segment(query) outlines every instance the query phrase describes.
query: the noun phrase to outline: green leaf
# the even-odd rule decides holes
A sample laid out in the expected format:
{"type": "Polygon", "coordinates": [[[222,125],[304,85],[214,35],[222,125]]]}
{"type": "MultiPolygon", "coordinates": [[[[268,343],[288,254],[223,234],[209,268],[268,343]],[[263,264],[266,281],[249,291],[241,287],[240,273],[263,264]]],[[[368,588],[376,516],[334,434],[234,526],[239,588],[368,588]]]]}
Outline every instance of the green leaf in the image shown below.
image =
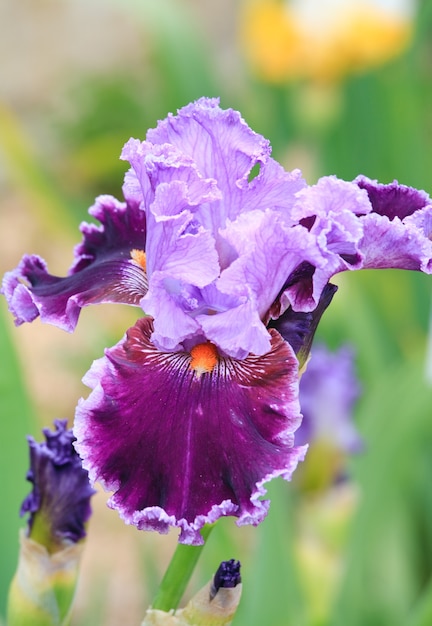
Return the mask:
{"type": "Polygon", "coordinates": [[[0,525],[0,615],[5,615],[8,588],[17,564],[18,550],[18,532],[20,525],[19,512],[21,504],[28,490],[25,478],[29,463],[26,435],[33,430],[32,411],[23,380],[19,362],[10,335],[11,324],[7,316],[5,303],[2,298],[0,306],[0,352],[2,359],[2,366],[0,370],[0,476],[2,476],[0,525]]]}

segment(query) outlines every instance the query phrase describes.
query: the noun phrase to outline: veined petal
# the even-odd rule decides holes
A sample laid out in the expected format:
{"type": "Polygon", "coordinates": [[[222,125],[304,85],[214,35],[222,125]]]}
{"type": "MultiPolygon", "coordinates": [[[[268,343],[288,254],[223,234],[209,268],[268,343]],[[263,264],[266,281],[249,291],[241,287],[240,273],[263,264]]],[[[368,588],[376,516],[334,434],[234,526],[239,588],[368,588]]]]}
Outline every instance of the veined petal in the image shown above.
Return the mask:
{"type": "Polygon", "coordinates": [[[227,354],[235,358],[243,358],[250,353],[260,355],[268,351],[270,346],[270,338],[265,327],[268,312],[278,295],[286,277],[291,275],[300,262],[307,260],[317,263],[323,260],[314,237],[301,225],[288,228],[270,210],[262,211],[255,210],[247,214],[242,214],[233,222],[229,222],[226,229],[221,233],[238,255],[215,282],[215,288],[227,298],[235,296],[238,301],[229,303],[225,309],[221,307],[222,297],[218,298],[219,307],[214,307],[214,314],[201,315],[197,318],[206,337],[213,342],[227,354]]]}
{"type": "Polygon", "coordinates": [[[221,190],[233,189],[237,181],[246,181],[254,164],[269,156],[271,148],[268,141],[250,129],[238,112],[231,109],[224,110],[220,109],[218,99],[201,98],[179,110],[177,115],[169,114],[167,118],[159,122],[157,128],[148,130],[147,139],[156,144],[166,143],[171,144],[193,159],[202,175],[216,179],[221,190]]]}
{"type": "Polygon", "coordinates": [[[300,311],[311,311],[317,306],[323,289],[333,275],[344,270],[357,269],[361,267],[362,259],[360,244],[363,234],[363,224],[359,217],[372,211],[367,194],[355,184],[338,179],[334,176],[328,176],[320,179],[317,184],[297,192],[297,201],[293,209],[293,217],[305,225],[315,239],[322,256],[322,262],[302,262],[288,278],[282,303],[287,300],[294,309],[300,311]]]}
{"type": "Polygon", "coordinates": [[[192,212],[187,209],[186,186],[179,181],[158,187],[153,207],[157,206],[166,208],[165,216],[157,217],[152,224],[152,237],[146,249],[148,260],[148,272],[150,279],[153,271],[162,271],[170,278],[182,280],[198,287],[202,287],[210,283],[219,275],[220,269],[213,235],[194,220],[192,212]],[[168,212],[169,207],[176,207],[171,216],[168,212]]]}
{"type": "Polygon", "coordinates": [[[93,481],[100,480],[106,488],[115,492],[108,504],[118,510],[125,522],[143,529],[167,532],[170,526],[179,527],[181,543],[201,544],[200,527],[225,515],[236,515],[238,524],[258,524],[266,515],[269,503],[260,499],[265,493],[264,484],[277,475],[288,480],[307,448],[293,448],[294,432],[302,420],[297,399],[298,383],[297,361],[292,350],[276,331],[271,331],[271,350],[261,357],[249,357],[241,361],[219,356],[215,348],[209,348],[214,359],[210,366],[199,367],[188,352],[166,353],[158,351],[151,342],[152,320],[143,317],[127,334],[126,339],[107,351],[105,357],[95,362],[84,382],[94,389],[87,400],[81,400],[76,413],[75,432],[78,450],[93,481]]]}
{"type": "Polygon", "coordinates": [[[131,167],[125,174],[124,178],[124,182],[122,187],[123,195],[127,203],[138,206],[142,205],[142,208],[144,208],[143,203],[143,194],[141,186],[136,174],[134,170],[131,167]]]}
{"type": "Polygon", "coordinates": [[[140,141],[136,139],[130,139],[123,148],[121,158],[131,164],[134,175],[128,173],[128,189],[135,190],[137,181],[140,186],[148,218],[151,211],[157,218],[177,214],[183,210],[185,206],[197,210],[197,206],[220,198],[221,194],[214,178],[204,176],[190,156],[182,152],[175,146],[167,143],[155,144],[148,141],[140,141]],[[183,204],[179,206],[174,203],[152,206],[155,199],[156,192],[159,187],[178,182],[183,183],[183,204]]]}
{"type": "Polygon", "coordinates": [[[192,159],[203,177],[215,179],[222,195],[220,201],[208,206],[200,207],[200,221],[205,227],[217,232],[218,228],[224,228],[227,219],[235,219],[240,213],[258,208],[263,209],[270,207],[288,211],[293,205],[295,193],[306,185],[299,170],[287,172],[275,161],[270,157],[271,149],[268,140],[251,130],[238,112],[231,109],[224,110],[220,108],[218,99],[202,98],[179,110],[177,115],[170,115],[164,120],[159,122],[157,128],[148,131],[147,140],[156,144],[166,143],[175,146],[178,150],[192,159]],[[259,174],[249,182],[251,170],[259,163],[259,174]]]}
{"type": "Polygon", "coordinates": [[[224,353],[238,359],[246,358],[248,354],[262,355],[269,351],[271,346],[271,336],[259,316],[254,305],[254,297],[250,297],[236,307],[230,308],[214,315],[199,315],[197,319],[205,337],[223,349],[224,353]]]}
{"type": "Polygon", "coordinates": [[[254,304],[259,316],[263,319],[277,296],[287,276],[290,276],[301,263],[306,262],[316,265],[325,262],[316,243],[316,239],[300,224],[288,229],[279,217],[267,209],[267,211],[255,211],[242,215],[234,222],[229,224],[223,234],[239,255],[221,275],[217,282],[218,289],[226,293],[245,293],[245,285],[254,296],[254,304]]]}
{"type": "Polygon", "coordinates": [[[154,318],[154,325],[152,337],[152,342],[160,349],[170,351],[181,349],[181,344],[186,340],[200,334],[200,327],[197,321],[191,313],[198,305],[199,290],[189,289],[180,281],[167,278],[162,272],[156,272],[152,277],[152,288],[143,301],[142,305],[147,314],[154,318]]]}
{"type": "Polygon", "coordinates": [[[359,187],[366,190],[373,208],[373,212],[363,218],[364,235],[360,245],[365,268],[394,268],[418,270],[428,273],[432,273],[432,201],[426,193],[404,185],[400,185],[397,181],[389,184],[382,184],[362,176],[354,180],[359,187]]]}
{"type": "Polygon", "coordinates": [[[316,238],[322,253],[327,262],[324,267],[329,277],[328,272],[340,271],[344,269],[352,269],[360,267],[361,257],[358,246],[363,233],[362,223],[357,217],[370,213],[372,209],[367,193],[351,182],[341,180],[334,176],[327,176],[319,179],[317,184],[304,189],[297,193],[297,201],[293,210],[294,217],[304,224],[316,238]]]}
{"type": "Polygon", "coordinates": [[[353,182],[366,191],[372,206],[373,212],[387,217],[390,221],[397,217],[402,220],[423,208],[431,205],[431,200],[428,194],[424,191],[415,189],[405,185],[399,184],[396,180],[391,183],[387,184],[380,183],[365,176],[358,176],[353,182]]]}
{"type": "Polygon", "coordinates": [[[83,235],[83,241],[75,249],[75,261],[67,277],[59,277],[49,274],[45,261],[37,255],[25,255],[17,268],[4,276],[2,290],[17,325],[32,321],[40,314],[42,322],[47,322],[69,331],[74,330],[82,307],[92,304],[115,302],[138,306],[141,299],[147,291],[147,275],[142,261],[133,255],[135,250],[144,251],[146,238],[146,223],[145,214],[136,203],[121,203],[111,196],[100,196],[88,213],[99,220],[101,225],[83,223],[80,228],[83,235]]]}
{"type": "Polygon", "coordinates": [[[219,276],[220,270],[215,238],[212,232],[204,228],[195,215],[198,207],[221,197],[214,180],[201,177],[192,159],[169,144],[154,145],[148,142],[129,140],[121,155],[130,161],[142,186],[146,204],[147,224],[152,236],[147,241],[146,253],[149,290],[142,302],[143,310],[155,319],[155,330],[152,340],[161,349],[174,350],[186,339],[199,331],[199,326],[194,319],[194,309],[200,306],[201,299],[197,290],[208,285],[219,276]]]}
{"type": "Polygon", "coordinates": [[[269,349],[269,337],[262,320],[290,273],[305,259],[314,265],[324,262],[314,239],[291,215],[297,192],[307,186],[299,171],[287,172],[270,157],[269,142],[252,131],[236,111],[219,109],[218,100],[203,98],[158,123],[157,129],[149,130],[145,142],[132,139],[124,146],[122,157],[131,163],[134,173],[127,176],[131,195],[136,193],[136,180],[141,184],[149,234],[146,248],[149,289],[141,304],[146,313],[154,318],[155,329],[152,341],[162,350],[175,350],[194,334],[213,340],[225,354],[241,359],[249,353],[262,354],[269,349]],[[243,314],[241,335],[231,327],[231,336],[227,333],[226,318],[233,319],[236,314],[243,314]],[[257,176],[250,176],[255,164],[258,168],[257,176]]]}
{"type": "MultiPolygon", "coordinates": [[[[299,220],[312,216],[320,218],[327,218],[330,214],[336,219],[344,216],[345,213],[359,215],[366,214],[371,211],[371,207],[367,195],[358,189],[358,185],[339,179],[335,176],[324,176],[318,180],[318,183],[298,192],[297,197],[297,201],[293,210],[293,216],[299,220]]],[[[353,235],[356,235],[355,229],[353,235]]]]}
{"type": "MultiPolygon", "coordinates": [[[[189,211],[185,210],[178,214],[153,222],[153,236],[149,243],[148,258],[152,263],[153,269],[149,271],[149,290],[141,303],[144,310],[155,319],[155,331],[152,339],[160,349],[167,350],[175,349],[187,338],[197,332],[199,326],[195,320],[195,310],[201,306],[202,300],[199,289],[211,284],[218,276],[220,271],[213,235],[201,226],[195,224],[189,211]]],[[[157,190],[155,204],[184,203],[182,186],[174,183],[157,190]]]]}

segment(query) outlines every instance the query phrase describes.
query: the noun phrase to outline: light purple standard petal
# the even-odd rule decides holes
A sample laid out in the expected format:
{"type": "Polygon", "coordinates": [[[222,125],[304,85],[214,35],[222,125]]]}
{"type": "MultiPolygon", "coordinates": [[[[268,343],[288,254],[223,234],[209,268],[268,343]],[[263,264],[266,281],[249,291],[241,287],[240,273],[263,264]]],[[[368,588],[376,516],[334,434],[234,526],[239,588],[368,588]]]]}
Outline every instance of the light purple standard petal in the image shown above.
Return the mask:
{"type": "Polygon", "coordinates": [[[164,349],[175,349],[186,339],[196,333],[199,327],[189,314],[194,305],[188,303],[188,293],[196,288],[205,287],[217,278],[220,272],[219,262],[214,235],[197,220],[196,213],[200,207],[220,197],[215,181],[201,177],[193,161],[173,147],[166,144],[159,146],[131,139],[123,149],[122,156],[130,161],[142,188],[149,232],[146,250],[149,290],[142,302],[143,309],[155,319],[154,343],[164,349]]]}
{"type": "Polygon", "coordinates": [[[26,255],[15,270],[4,275],[2,290],[17,325],[34,320],[39,314],[42,321],[53,324],[68,331],[74,330],[82,307],[92,304],[108,302],[118,302],[137,306],[147,290],[147,279],[143,264],[146,235],[146,223],[145,214],[136,202],[121,203],[111,196],[100,196],[88,213],[99,221],[101,225],[82,223],[83,242],[75,248],[75,261],[67,277],[49,275],[45,261],[36,255],[26,255]]]}
{"type": "Polygon", "coordinates": [[[146,142],[131,139],[124,147],[122,157],[130,162],[137,179],[129,177],[128,188],[135,194],[135,181],[140,181],[149,234],[146,248],[149,289],[141,304],[146,313],[155,318],[152,341],[162,350],[178,349],[182,343],[194,337],[208,337],[226,354],[240,359],[250,353],[263,354],[269,349],[269,336],[262,321],[289,273],[303,261],[317,264],[323,261],[314,238],[306,229],[293,221],[291,212],[298,191],[306,185],[299,172],[288,173],[271,158],[268,141],[251,130],[237,111],[220,109],[217,100],[201,99],[159,123],[157,128],[148,132],[146,142]],[[259,163],[258,175],[249,180],[252,168],[259,163]]]}
{"type": "Polygon", "coordinates": [[[422,271],[428,273],[432,273],[432,202],[430,198],[425,192],[400,184],[396,180],[389,184],[382,184],[360,175],[354,182],[361,188],[367,191],[373,209],[372,213],[362,218],[364,233],[360,246],[361,252],[364,258],[363,267],[368,268],[396,268],[422,271]]]}
{"type": "Polygon", "coordinates": [[[293,204],[295,192],[306,186],[299,171],[287,172],[275,161],[270,156],[271,148],[268,140],[251,130],[238,112],[231,109],[220,109],[218,99],[202,98],[179,110],[177,115],[170,115],[164,120],[159,122],[157,128],[148,131],[147,140],[155,144],[166,143],[176,147],[180,152],[193,160],[202,176],[215,179],[222,194],[221,200],[210,207],[203,207],[199,217],[206,227],[214,232],[224,227],[227,219],[235,219],[240,213],[258,208],[262,209],[272,207],[288,211],[293,204]],[[258,175],[250,181],[251,172],[255,165],[260,168],[258,175]]]}
{"type": "Polygon", "coordinates": [[[239,302],[235,307],[224,310],[215,315],[200,316],[197,318],[206,337],[222,348],[228,355],[238,358],[244,358],[248,353],[263,354],[269,350],[270,338],[265,326],[267,315],[285,280],[303,260],[317,263],[323,260],[313,236],[302,226],[298,225],[288,228],[279,216],[269,210],[263,211],[256,210],[247,214],[243,214],[233,222],[229,222],[222,234],[239,256],[221,274],[214,284],[220,293],[237,297],[239,302]]]}
{"type": "Polygon", "coordinates": [[[269,210],[261,211],[256,210],[242,215],[234,222],[230,222],[222,233],[239,255],[223,273],[217,283],[218,288],[225,293],[242,293],[246,285],[254,295],[258,315],[263,319],[274,301],[287,276],[290,276],[301,263],[306,262],[317,265],[325,262],[314,237],[301,225],[287,227],[280,215],[269,210]]]}
{"type": "Polygon", "coordinates": [[[144,317],[129,331],[125,340],[106,352],[105,358],[95,362],[85,381],[93,390],[88,399],[80,402],[76,415],[75,429],[78,450],[93,480],[100,480],[106,488],[115,491],[108,504],[118,510],[124,521],[141,529],[167,532],[170,526],[180,527],[180,542],[197,545],[203,542],[199,529],[223,515],[235,515],[239,524],[258,524],[266,515],[269,503],[260,499],[265,493],[264,484],[277,475],[289,480],[298,462],[305,455],[305,448],[293,448],[294,433],[301,419],[297,397],[298,379],[297,361],[290,347],[273,330],[271,351],[261,357],[250,357],[242,361],[219,357],[213,344],[205,343],[190,352],[162,353],[151,344],[152,320],[144,317]]]}
{"type": "Polygon", "coordinates": [[[353,183],[338,179],[334,176],[328,176],[320,179],[317,184],[306,188],[298,192],[296,202],[293,209],[293,217],[308,228],[322,256],[317,262],[306,262],[302,259],[295,271],[288,277],[281,300],[282,310],[287,308],[286,302],[298,311],[311,311],[317,306],[323,289],[333,275],[341,271],[361,268],[362,262],[360,244],[363,234],[363,224],[358,216],[371,212],[371,205],[366,192],[353,183]]]}

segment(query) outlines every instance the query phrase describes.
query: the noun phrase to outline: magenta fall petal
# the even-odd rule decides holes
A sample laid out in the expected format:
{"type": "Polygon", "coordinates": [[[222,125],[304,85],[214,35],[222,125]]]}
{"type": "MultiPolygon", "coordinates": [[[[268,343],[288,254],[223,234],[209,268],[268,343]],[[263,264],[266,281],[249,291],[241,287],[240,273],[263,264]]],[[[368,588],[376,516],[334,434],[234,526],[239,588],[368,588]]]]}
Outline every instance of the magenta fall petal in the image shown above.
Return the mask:
{"type": "Polygon", "coordinates": [[[59,327],[70,332],[74,330],[82,307],[92,304],[115,302],[138,306],[148,287],[146,271],[130,256],[133,249],[144,250],[146,237],[146,223],[145,214],[134,200],[122,203],[110,196],[100,196],[89,210],[90,215],[99,220],[100,226],[94,224],[82,223],[83,240],[75,249],[75,260],[67,277],[59,277],[49,274],[44,260],[36,255],[25,255],[16,269],[4,275],[2,290],[8,301],[9,308],[15,318],[16,325],[32,321],[40,315],[42,321],[59,327]]]}
{"type": "Polygon", "coordinates": [[[236,515],[239,524],[258,524],[267,513],[268,502],[260,499],[265,493],[264,483],[277,475],[289,480],[298,462],[303,459],[307,447],[293,447],[294,433],[301,420],[297,395],[298,387],[297,361],[291,348],[276,331],[271,331],[272,347],[268,353],[260,357],[251,356],[241,361],[219,357],[213,371],[200,374],[191,367],[191,356],[188,352],[166,353],[158,351],[151,342],[152,318],[143,318],[129,331],[125,340],[106,352],[106,356],[94,364],[85,381],[93,390],[88,399],[80,402],[77,411],[74,431],[77,438],[77,448],[92,479],[101,481],[107,489],[115,492],[109,505],[118,510],[124,521],[141,529],[167,532],[171,525],[181,528],[180,542],[201,544],[200,528],[224,515],[236,515]]]}

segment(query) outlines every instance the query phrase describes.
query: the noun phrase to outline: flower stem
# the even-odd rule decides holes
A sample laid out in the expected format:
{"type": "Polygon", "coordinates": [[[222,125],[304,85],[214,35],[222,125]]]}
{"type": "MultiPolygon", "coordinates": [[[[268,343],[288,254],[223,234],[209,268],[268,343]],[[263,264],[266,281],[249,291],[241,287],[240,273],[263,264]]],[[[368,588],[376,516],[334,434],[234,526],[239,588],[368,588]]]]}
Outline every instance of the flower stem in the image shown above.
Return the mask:
{"type": "Polygon", "coordinates": [[[170,563],[166,571],[152,604],[152,608],[165,611],[177,608],[189,581],[210,533],[213,528],[214,524],[208,524],[202,528],[201,533],[204,540],[204,544],[200,546],[191,546],[182,544],[178,544],[170,563]]]}

